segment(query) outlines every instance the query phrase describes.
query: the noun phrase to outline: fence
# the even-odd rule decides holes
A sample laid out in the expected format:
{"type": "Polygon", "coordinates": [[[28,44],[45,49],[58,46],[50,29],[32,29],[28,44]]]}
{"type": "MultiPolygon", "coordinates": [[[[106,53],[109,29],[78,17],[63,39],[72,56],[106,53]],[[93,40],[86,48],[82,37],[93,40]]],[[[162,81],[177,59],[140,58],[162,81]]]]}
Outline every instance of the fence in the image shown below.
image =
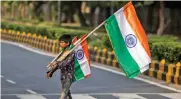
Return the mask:
{"type": "MultiPolygon", "coordinates": [[[[16,31],[11,30],[1,29],[0,31],[1,35],[1,39],[19,43],[26,44],[36,48],[41,49],[45,51],[49,52],[53,54],[57,54],[59,52],[60,48],[57,40],[53,40],[49,39],[45,36],[38,35],[29,33],[24,33],[26,32],[21,33],[16,31]]],[[[181,63],[179,62],[176,64],[165,64],[165,60],[163,60],[159,63],[155,61],[153,61],[151,62],[149,70],[143,73],[148,76],[156,78],[160,80],[166,81],[168,83],[173,83],[181,85],[181,63]]],[[[90,58],[91,60],[92,61],[100,63],[109,65],[115,67],[120,68],[119,63],[118,63],[113,51],[111,52],[106,50],[108,49],[105,48],[101,50],[97,48],[99,47],[92,47],[94,48],[89,47],[90,58]]]]}

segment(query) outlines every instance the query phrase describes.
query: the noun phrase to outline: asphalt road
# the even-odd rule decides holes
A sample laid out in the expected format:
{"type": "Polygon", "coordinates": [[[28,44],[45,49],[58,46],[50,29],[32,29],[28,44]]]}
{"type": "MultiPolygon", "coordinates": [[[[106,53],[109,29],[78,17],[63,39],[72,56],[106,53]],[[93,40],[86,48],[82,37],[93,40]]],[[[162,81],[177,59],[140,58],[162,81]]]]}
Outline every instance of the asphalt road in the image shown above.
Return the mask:
{"type": "MultiPolygon", "coordinates": [[[[59,95],[61,90],[60,83],[60,75],[58,70],[51,79],[45,79],[46,69],[46,65],[54,58],[47,56],[38,54],[16,46],[10,44],[2,43],[1,41],[1,98],[4,99],[59,99],[59,95]]],[[[124,76],[107,71],[97,68],[91,67],[92,74],[90,78],[83,80],[75,82],[71,87],[71,91],[73,95],[73,99],[178,99],[181,97],[181,93],[176,92],[171,90],[162,88],[145,82],[134,79],[129,79],[124,76]]]]}

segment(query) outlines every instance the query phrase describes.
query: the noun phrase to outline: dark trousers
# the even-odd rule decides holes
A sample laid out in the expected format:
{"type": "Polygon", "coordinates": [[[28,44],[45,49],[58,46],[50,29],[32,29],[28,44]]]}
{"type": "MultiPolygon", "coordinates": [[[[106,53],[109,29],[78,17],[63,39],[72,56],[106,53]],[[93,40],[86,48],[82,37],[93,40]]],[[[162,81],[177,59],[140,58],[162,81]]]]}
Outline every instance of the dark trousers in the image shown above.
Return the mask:
{"type": "Polygon", "coordinates": [[[72,81],[71,80],[67,78],[68,79],[62,80],[61,79],[62,86],[62,90],[61,94],[60,99],[72,99],[71,93],[70,90],[69,90],[72,83],[72,81]]]}

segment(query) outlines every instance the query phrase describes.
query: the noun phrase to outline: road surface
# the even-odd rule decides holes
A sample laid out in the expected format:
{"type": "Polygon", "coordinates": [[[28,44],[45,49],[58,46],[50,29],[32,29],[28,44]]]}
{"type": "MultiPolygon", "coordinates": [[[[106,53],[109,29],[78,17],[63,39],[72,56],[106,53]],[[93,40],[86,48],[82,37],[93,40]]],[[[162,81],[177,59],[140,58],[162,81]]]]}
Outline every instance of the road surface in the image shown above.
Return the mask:
{"type": "MultiPolygon", "coordinates": [[[[1,99],[59,99],[61,89],[60,84],[60,78],[59,71],[56,72],[51,79],[45,79],[46,69],[46,65],[54,58],[52,57],[38,54],[27,50],[17,46],[1,42],[1,99]]],[[[74,83],[71,87],[71,91],[74,99],[178,99],[181,97],[181,93],[171,90],[156,86],[139,80],[133,79],[129,79],[122,75],[100,69],[99,68],[91,67],[92,73],[91,77],[74,83]]]]}

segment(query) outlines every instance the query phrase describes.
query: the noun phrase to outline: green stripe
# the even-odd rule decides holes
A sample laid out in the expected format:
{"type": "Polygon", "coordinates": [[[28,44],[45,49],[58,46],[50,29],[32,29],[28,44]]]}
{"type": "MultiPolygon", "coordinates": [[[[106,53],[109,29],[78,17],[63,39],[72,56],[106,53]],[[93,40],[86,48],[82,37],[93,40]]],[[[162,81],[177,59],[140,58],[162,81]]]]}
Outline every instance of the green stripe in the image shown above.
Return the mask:
{"type": "Polygon", "coordinates": [[[75,56],[75,60],[74,63],[75,61],[74,66],[74,80],[76,80],[76,81],[83,78],[84,76],[83,72],[82,71],[79,63],[77,59],[76,58],[75,56]]]}
{"type": "MultiPolygon", "coordinates": [[[[109,17],[106,21],[105,27],[110,39],[113,48],[119,63],[120,63],[121,67],[129,78],[131,78],[135,77],[141,73],[138,65],[134,59],[133,59],[128,50],[126,46],[120,30],[115,16],[113,15],[109,17]]],[[[121,21],[120,19],[119,21],[121,21]]]]}

